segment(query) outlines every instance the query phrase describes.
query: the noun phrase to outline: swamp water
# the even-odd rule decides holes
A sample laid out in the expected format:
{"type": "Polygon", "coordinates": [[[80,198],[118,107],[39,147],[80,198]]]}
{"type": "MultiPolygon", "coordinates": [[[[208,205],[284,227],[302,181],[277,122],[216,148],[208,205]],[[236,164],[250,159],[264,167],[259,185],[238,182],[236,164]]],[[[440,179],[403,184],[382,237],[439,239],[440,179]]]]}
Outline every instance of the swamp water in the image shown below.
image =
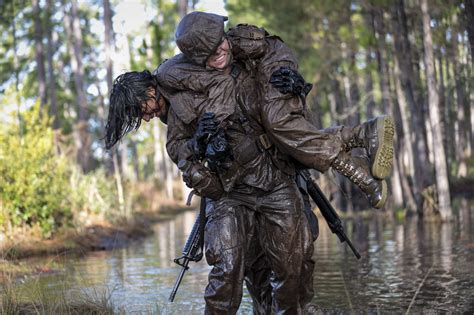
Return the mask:
{"type": "MultiPolygon", "coordinates": [[[[363,257],[358,261],[346,245],[339,243],[338,238],[330,232],[324,220],[320,219],[320,235],[316,243],[314,258],[316,262],[314,281],[315,296],[308,310],[312,312],[335,314],[404,314],[408,311],[413,314],[474,314],[474,206],[472,201],[458,200],[455,222],[441,225],[423,223],[415,218],[399,223],[376,216],[370,219],[347,220],[346,232],[363,257]]],[[[134,244],[127,248],[105,252],[94,252],[81,257],[67,255],[27,260],[28,264],[51,268],[52,272],[20,279],[15,285],[15,289],[24,297],[40,294],[53,300],[59,293],[71,298],[78,294],[93,296],[109,295],[114,307],[128,314],[203,314],[203,294],[209,268],[203,259],[200,263],[191,263],[190,270],[186,274],[173,304],[167,301],[179,269],[171,260],[179,255],[194,222],[196,212],[191,211],[176,216],[174,220],[160,223],[155,226],[155,234],[143,242],[134,244]]],[[[252,307],[249,296],[245,291],[239,314],[251,314],[252,307]]]]}

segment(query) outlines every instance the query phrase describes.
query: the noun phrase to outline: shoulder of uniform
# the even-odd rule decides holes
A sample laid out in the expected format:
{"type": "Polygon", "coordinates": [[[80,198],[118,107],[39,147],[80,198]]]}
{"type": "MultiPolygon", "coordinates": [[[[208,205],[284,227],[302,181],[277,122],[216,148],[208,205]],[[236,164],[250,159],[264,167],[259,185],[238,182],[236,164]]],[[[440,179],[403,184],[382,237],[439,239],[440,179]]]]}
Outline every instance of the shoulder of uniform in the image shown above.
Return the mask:
{"type": "Polygon", "coordinates": [[[193,92],[180,92],[178,93],[171,94],[169,99],[170,107],[179,119],[186,124],[188,124],[198,117],[195,106],[195,101],[193,92]]]}

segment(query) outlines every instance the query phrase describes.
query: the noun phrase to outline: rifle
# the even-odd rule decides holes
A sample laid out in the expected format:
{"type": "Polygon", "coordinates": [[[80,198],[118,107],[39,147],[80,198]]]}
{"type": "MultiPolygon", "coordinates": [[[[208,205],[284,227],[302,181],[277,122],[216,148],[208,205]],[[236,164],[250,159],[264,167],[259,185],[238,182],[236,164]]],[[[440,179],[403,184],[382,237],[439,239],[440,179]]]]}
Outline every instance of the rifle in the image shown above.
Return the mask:
{"type": "Polygon", "coordinates": [[[169,302],[173,302],[178,289],[183,278],[185,272],[189,269],[188,264],[192,261],[197,262],[201,260],[203,256],[202,248],[204,227],[206,218],[205,213],[205,198],[202,197],[201,202],[201,208],[200,212],[197,217],[190,234],[188,238],[182,251],[182,256],[174,259],[175,263],[182,267],[169,298],[169,302]]]}
{"type": "Polygon", "coordinates": [[[315,202],[320,210],[328,225],[332,232],[337,235],[341,243],[346,242],[358,260],[361,257],[359,253],[345,233],[342,221],[333,207],[319,187],[318,185],[311,176],[308,170],[298,170],[299,174],[302,176],[306,183],[307,192],[315,202]]]}

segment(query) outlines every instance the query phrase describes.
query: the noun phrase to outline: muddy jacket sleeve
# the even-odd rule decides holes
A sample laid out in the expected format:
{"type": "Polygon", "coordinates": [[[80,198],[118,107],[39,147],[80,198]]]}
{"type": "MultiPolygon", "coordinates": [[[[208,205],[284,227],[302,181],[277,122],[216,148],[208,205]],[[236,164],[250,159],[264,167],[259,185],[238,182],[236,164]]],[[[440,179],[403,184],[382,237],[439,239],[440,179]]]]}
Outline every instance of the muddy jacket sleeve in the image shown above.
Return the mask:
{"type": "Polygon", "coordinates": [[[167,141],[166,145],[167,151],[170,157],[176,165],[181,160],[191,160],[193,156],[193,152],[191,144],[191,140],[194,134],[194,129],[190,125],[183,122],[177,115],[173,107],[170,107],[168,115],[168,122],[167,141]]]}
{"type": "MultiPolygon", "coordinates": [[[[208,168],[194,158],[193,141],[195,133],[195,121],[188,121],[189,117],[185,115],[183,120],[171,104],[168,114],[168,124],[167,143],[166,145],[169,156],[182,172],[183,179],[187,186],[193,188],[195,193],[203,197],[207,197],[217,201],[223,195],[223,189],[218,177],[208,168]]],[[[189,93],[179,93],[177,98],[173,98],[174,101],[190,99],[189,93]],[[179,95],[184,96],[184,98],[180,98],[179,95]]]]}

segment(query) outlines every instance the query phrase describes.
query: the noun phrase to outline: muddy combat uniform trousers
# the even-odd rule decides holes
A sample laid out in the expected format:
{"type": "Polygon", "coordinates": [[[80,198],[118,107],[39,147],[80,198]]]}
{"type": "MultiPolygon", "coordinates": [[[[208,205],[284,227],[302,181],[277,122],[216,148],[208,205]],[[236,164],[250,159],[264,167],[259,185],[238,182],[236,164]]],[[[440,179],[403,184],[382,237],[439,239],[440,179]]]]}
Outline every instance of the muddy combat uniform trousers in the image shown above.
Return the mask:
{"type": "Polygon", "coordinates": [[[205,291],[206,314],[235,314],[241,302],[244,280],[253,299],[254,314],[270,314],[272,311],[277,314],[298,314],[302,306],[310,301],[313,295],[312,274],[314,269],[312,237],[308,222],[303,211],[304,204],[294,180],[288,178],[279,184],[270,192],[253,189],[246,191],[234,191],[217,201],[210,201],[206,210],[208,218],[205,231],[205,253],[208,264],[212,266],[209,276],[209,281],[205,291]]]}

